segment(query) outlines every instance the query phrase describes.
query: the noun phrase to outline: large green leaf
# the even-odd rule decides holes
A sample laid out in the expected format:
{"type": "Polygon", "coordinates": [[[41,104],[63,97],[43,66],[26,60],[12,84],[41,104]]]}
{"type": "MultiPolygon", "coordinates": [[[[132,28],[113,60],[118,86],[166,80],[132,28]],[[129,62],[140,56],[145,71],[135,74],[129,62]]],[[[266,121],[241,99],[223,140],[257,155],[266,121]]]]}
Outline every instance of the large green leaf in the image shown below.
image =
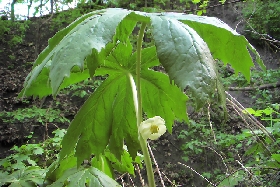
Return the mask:
{"type": "Polygon", "coordinates": [[[161,63],[164,67],[170,77],[182,90],[187,87],[190,89],[192,98],[195,99],[195,104],[197,104],[197,108],[202,107],[215,91],[217,79],[214,66],[215,62],[212,57],[207,45],[193,29],[174,19],[167,18],[163,16],[151,16],[152,24],[152,33],[154,38],[158,56],[161,63]]]}
{"type": "Polygon", "coordinates": [[[141,81],[142,85],[142,96],[143,108],[146,113],[148,118],[156,116],[160,116],[164,118],[167,128],[170,133],[172,132],[172,126],[175,119],[180,120],[188,121],[186,113],[186,106],[187,96],[181,92],[181,91],[177,86],[169,84],[169,80],[168,76],[162,73],[151,71],[142,71],[142,77],[141,81]]]}
{"type": "MultiPolygon", "coordinates": [[[[89,158],[92,153],[99,155],[106,147],[108,145],[111,134],[114,133],[112,138],[117,135],[113,132],[113,126],[117,125],[114,130],[119,132],[119,139],[123,139],[124,133],[120,130],[124,130],[137,139],[137,130],[136,126],[131,125],[131,127],[125,125],[128,123],[123,124],[118,128],[119,124],[113,123],[117,120],[126,120],[132,124],[136,124],[134,109],[130,87],[130,85],[125,75],[118,75],[114,76],[111,76],[102,83],[98,88],[88,99],[75,117],[62,141],[62,150],[60,153],[61,158],[63,158],[70,153],[77,144],[76,153],[78,160],[78,165],[82,163],[83,160],[89,158]],[[124,98],[128,98],[125,107],[127,107],[128,113],[124,113],[123,111],[113,111],[113,108],[123,106],[118,105],[124,98]],[[114,119],[114,112],[118,119],[114,119]]],[[[115,142],[120,148],[120,141],[115,142]]]]}
{"type": "MultiPolygon", "coordinates": [[[[99,52],[110,42],[113,40],[113,36],[115,35],[117,26],[123,19],[130,12],[126,10],[120,11],[117,9],[106,9],[108,10],[96,11],[86,16],[85,19],[80,19],[72,24],[64,30],[58,33],[49,41],[49,45],[39,56],[35,63],[37,65],[27,77],[25,83],[25,87],[22,95],[29,94],[38,95],[34,88],[30,91],[26,92],[34,83],[38,91],[41,87],[40,86],[44,87],[48,86],[50,80],[50,86],[54,95],[56,94],[65,77],[70,77],[70,72],[75,65],[83,71],[85,67],[84,62],[87,56],[91,54],[93,48],[99,52]],[[38,79],[39,75],[46,67],[49,71],[47,80],[43,77],[38,79]]],[[[76,80],[72,79],[72,84],[82,80],[80,79],[76,80]]],[[[42,88],[45,89],[51,89],[49,88],[42,88]]],[[[42,91],[40,95],[42,95],[42,91]]]]}
{"type": "MultiPolygon", "coordinates": [[[[37,80],[32,83],[32,86],[27,89],[22,90],[19,95],[19,97],[23,96],[23,94],[26,96],[33,96],[31,95],[37,96],[40,98],[41,98],[47,95],[51,95],[52,94],[52,90],[48,83],[49,81],[49,72],[50,72],[47,66],[44,66],[47,68],[42,69],[42,70],[36,79],[37,80]]],[[[65,78],[60,88],[64,88],[75,83],[80,82],[89,78],[89,73],[88,69],[85,70],[81,72],[79,68],[76,66],[77,67],[73,67],[71,72],[70,76],[65,78]]]]}
{"type": "Polygon", "coordinates": [[[59,179],[63,174],[65,171],[76,166],[77,162],[76,156],[75,158],[73,154],[70,154],[69,156],[62,161],[61,161],[59,165],[58,166],[57,162],[53,162],[51,166],[48,167],[48,172],[46,174],[46,179],[50,181],[55,181],[59,179]]]}
{"type": "MultiPolygon", "coordinates": [[[[88,159],[93,152],[96,155],[102,154],[107,146],[117,159],[121,160],[121,156],[123,153],[123,144],[125,140],[130,156],[135,159],[137,152],[140,148],[138,140],[138,136],[134,106],[132,96],[131,84],[129,80],[129,74],[135,75],[135,67],[134,65],[136,54],[132,54],[132,47],[128,42],[126,45],[119,43],[118,45],[106,59],[102,68],[97,69],[96,74],[99,75],[109,74],[109,76],[88,99],[82,107],[71,124],[62,142],[62,150],[59,157],[62,159],[71,154],[71,150],[76,149],[76,155],[78,159],[78,166],[84,159],[88,159]]],[[[146,111],[149,117],[159,115],[166,120],[167,127],[171,131],[172,126],[175,119],[183,120],[187,120],[186,109],[186,102],[187,98],[175,85],[171,85],[167,76],[162,73],[156,72],[147,68],[151,66],[158,65],[158,61],[155,47],[151,47],[143,50],[142,67],[142,86],[143,110],[146,111]]]]}
{"type": "Polygon", "coordinates": [[[3,175],[1,172],[0,177],[0,184],[9,184],[9,186],[14,187],[33,187],[37,185],[43,186],[44,180],[46,170],[40,168],[38,167],[32,166],[19,170],[18,170],[9,175],[3,175]]]}
{"type": "Polygon", "coordinates": [[[132,164],[136,163],[140,165],[141,165],[141,161],[144,159],[140,157],[138,153],[137,158],[136,156],[135,161],[133,161],[130,155],[127,150],[123,150],[123,153],[120,160],[115,157],[109,150],[105,150],[105,155],[104,153],[106,159],[110,162],[112,168],[113,168],[118,171],[122,173],[126,173],[127,172],[130,174],[134,175],[134,165],[132,164]]]}
{"type": "Polygon", "coordinates": [[[241,72],[246,77],[249,82],[250,78],[250,69],[254,64],[251,56],[249,51],[255,54],[256,61],[264,71],[265,69],[264,64],[255,48],[249,43],[245,37],[239,34],[225,23],[219,19],[214,17],[200,16],[192,15],[188,15],[180,13],[167,13],[163,16],[179,20],[195,30],[200,36],[207,44],[214,58],[220,59],[225,63],[229,63],[233,68],[236,72],[241,72]]]}
{"type": "MultiPolygon", "coordinates": [[[[111,163],[108,158],[102,155],[101,154],[98,158],[96,157],[93,158],[91,162],[91,166],[92,166],[98,169],[113,179],[114,179],[114,171],[112,166],[111,163]]],[[[125,172],[127,172],[126,170],[125,172]]]]}
{"type": "Polygon", "coordinates": [[[80,167],[79,169],[76,168],[72,168],[64,172],[64,173],[57,181],[50,185],[47,186],[50,187],[60,187],[64,186],[71,187],[119,187],[120,185],[115,181],[105,174],[97,169],[93,167],[86,168],[80,167]]]}

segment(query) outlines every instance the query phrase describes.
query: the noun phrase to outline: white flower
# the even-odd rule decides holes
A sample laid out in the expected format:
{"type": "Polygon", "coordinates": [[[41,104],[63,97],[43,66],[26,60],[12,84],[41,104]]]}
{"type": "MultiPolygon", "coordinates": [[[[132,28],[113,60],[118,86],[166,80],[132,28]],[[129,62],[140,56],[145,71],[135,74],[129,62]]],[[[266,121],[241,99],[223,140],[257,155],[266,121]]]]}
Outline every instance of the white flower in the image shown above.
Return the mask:
{"type": "Polygon", "coordinates": [[[139,131],[141,134],[143,138],[143,139],[147,140],[148,139],[155,140],[157,139],[166,132],[166,128],[164,118],[163,120],[160,116],[156,116],[152,118],[150,118],[144,121],[140,124],[139,131]]]}

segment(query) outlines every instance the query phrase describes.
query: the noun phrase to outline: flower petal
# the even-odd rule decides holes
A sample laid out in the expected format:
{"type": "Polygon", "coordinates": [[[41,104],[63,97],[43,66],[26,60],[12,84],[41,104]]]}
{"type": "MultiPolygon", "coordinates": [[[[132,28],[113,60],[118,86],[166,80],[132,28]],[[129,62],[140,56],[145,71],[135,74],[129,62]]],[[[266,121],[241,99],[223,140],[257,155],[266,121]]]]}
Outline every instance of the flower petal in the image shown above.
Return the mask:
{"type": "Polygon", "coordinates": [[[150,118],[142,122],[139,127],[139,131],[144,139],[148,139],[155,140],[157,139],[166,132],[166,128],[164,118],[163,120],[160,116],[156,116],[152,118],[150,118]],[[157,130],[155,130],[155,127],[157,127],[157,130]]]}
{"type": "Polygon", "coordinates": [[[166,132],[166,126],[164,125],[160,125],[159,128],[158,134],[161,136],[162,135],[166,132]]]}
{"type": "Polygon", "coordinates": [[[158,133],[153,133],[155,134],[151,134],[149,137],[149,139],[154,140],[158,139],[160,136],[158,133]]]}

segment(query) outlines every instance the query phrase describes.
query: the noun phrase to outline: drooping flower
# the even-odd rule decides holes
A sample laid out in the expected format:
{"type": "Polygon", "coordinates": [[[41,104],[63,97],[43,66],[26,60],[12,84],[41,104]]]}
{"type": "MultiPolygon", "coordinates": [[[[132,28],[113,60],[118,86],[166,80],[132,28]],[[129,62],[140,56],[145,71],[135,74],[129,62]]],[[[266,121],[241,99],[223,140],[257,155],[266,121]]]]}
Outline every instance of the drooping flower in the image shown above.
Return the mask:
{"type": "Polygon", "coordinates": [[[148,139],[155,140],[157,139],[166,132],[166,128],[164,118],[163,120],[160,116],[156,116],[152,118],[150,118],[144,121],[140,124],[139,131],[141,134],[143,138],[143,139],[147,140],[148,139]]]}

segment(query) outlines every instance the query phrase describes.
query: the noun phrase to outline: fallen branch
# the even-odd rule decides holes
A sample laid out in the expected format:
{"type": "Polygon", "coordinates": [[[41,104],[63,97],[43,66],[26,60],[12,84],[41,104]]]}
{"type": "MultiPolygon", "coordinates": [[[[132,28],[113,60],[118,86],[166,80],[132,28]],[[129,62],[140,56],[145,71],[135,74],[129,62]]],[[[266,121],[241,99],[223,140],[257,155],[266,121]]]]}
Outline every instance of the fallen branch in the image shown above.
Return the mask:
{"type": "Polygon", "coordinates": [[[271,89],[275,88],[280,87],[280,82],[276,82],[278,83],[264,84],[259,86],[253,87],[228,87],[228,90],[231,91],[253,91],[258,89],[260,90],[267,89],[271,89]]]}

